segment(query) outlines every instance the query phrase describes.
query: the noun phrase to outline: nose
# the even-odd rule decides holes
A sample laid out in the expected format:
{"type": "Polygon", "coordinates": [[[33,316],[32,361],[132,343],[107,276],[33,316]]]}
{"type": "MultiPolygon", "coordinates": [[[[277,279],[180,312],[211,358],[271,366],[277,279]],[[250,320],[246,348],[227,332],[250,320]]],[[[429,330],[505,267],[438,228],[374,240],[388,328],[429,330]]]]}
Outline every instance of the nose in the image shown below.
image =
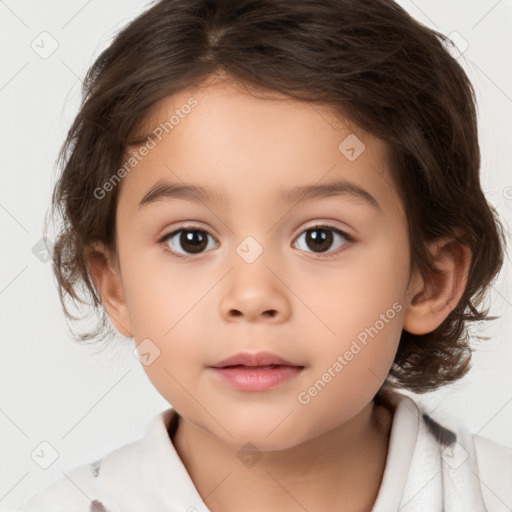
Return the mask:
{"type": "Polygon", "coordinates": [[[243,260],[236,262],[235,267],[229,272],[220,305],[220,312],[223,319],[229,322],[239,321],[280,323],[285,321],[290,317],[291,309],[286,287],[278,271],[270,268],[262,257],[252,263],[247,263],[243,260]]]}

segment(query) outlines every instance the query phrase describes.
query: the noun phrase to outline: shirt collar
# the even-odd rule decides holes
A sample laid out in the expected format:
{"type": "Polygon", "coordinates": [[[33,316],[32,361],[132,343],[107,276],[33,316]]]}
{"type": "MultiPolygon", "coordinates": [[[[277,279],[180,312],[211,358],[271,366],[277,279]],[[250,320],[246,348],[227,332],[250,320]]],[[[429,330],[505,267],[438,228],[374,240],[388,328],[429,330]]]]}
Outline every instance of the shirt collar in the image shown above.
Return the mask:
{"type": "Polygon", "coordinates": [[[141,466],[142,476],[145,480],[153,495],[159,499],[167,510],[196,510],[200,512],[210,512],[203,502],[169,436],[168,430],[174,430],[180,417],[174,409],[170,408],[157,415],[150,424],[143,442],[141,454],[141,466]]]}
{"type": "MultiPolygon", "coordinates": [[[[199,494],[170,437],[177,427],[180,416],[172,407],[156,415],[150,424],[143,442],[141,456],[142,475],[151,491],[162,503],[165,507],[176,507],[183,510],[196,510],[200,512],[209,512],[199,494]]],[[[393,414],[386,464],[379,492],[372,512],[385,512],[398,507],[407,476],[413,451],[418,435],[420,417],[419,409],[413,400],[406,396],[384,388],[376,395],[376,401],[389,408],[393,414]]]]}

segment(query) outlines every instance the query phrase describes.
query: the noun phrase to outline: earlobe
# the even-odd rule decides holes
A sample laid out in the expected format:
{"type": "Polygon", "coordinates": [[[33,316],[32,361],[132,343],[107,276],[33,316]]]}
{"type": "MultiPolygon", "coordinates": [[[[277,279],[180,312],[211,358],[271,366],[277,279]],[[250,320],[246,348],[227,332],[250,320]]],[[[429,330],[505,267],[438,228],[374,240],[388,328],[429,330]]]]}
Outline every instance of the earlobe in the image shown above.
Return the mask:
{"type": "Polygon", "coordinates": [[[456,306],[463,295],[467,281],[471,257],[471,252],[469,247],[451,238],[446,237],[436,240],[429,245],[429,249],[432,255],[432,262],[436,272],[424,277],[417,274],[412,277],[408,290],[407,303],[403,328],[412,334],[422,335],[433,331],[441,324],[456,306]]]}
{"type": "Polygon", "coordinates": [[[129,337],[133,337],[131,323],[122,285],[119,267],[114,257],[109,249],[104,244],[97,242],[90,247],[86,252],[86,257],[91,275],[102,302],[108,314],[111,321],[118,332],[124,336],[129,337]]]}

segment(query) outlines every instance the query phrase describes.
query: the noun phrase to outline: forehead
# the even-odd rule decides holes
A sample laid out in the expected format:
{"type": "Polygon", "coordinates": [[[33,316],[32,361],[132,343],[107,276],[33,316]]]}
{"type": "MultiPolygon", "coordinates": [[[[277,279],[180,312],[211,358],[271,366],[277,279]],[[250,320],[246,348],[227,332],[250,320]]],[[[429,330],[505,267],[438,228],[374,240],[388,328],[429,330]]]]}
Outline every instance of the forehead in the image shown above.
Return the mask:
{"type": "MultiPolygon", "coordinates": [[[[139,204],[150,188],[160,181],[195,183],[209,189],[211,197],[226,203],[235,198],[243,198],[246,206],[263,198],[268,201],[275,195],[295,186],[326,185],[333,182],[346,181],[393,207],[398,202],[389,170],[388,147],[384,142],[356,126],[347,119],[325,106],[297,100],[275,93],[245,90],[236,84],[223,81],[181,91],[158,102],[144,121],[139,132],[153,146],[122,181],[119,201],[129,202],[132,209],[139,204]]],[[[140,151],[141,146],[129,147],[126,157],[140,151]]]]}

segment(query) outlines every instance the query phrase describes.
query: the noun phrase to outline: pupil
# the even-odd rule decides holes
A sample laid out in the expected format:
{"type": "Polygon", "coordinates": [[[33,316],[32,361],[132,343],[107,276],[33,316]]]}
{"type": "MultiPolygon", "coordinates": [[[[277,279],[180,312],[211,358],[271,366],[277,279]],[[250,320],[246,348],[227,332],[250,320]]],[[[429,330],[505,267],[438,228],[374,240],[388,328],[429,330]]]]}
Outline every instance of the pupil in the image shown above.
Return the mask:
{"type": "Polygon", "coordinates": [[[196,230],[190,231],[186,231],[184,230],[180,237],[180,243],[183,248],[188,252],[196,253],[201,252],[205,248],[207,244],[207,240],[201,231],[196,230]],[[190,249],[186,246],[189,245],[190,249]]]}
{"type": "Polygon", "coordinates": [[[308,231],[306,238],[306,242],[310,248],[319,252],[324,252],[329,248],[332,243],[333,236],[331,231],[323,229],[317,228],[308,231]]]}

